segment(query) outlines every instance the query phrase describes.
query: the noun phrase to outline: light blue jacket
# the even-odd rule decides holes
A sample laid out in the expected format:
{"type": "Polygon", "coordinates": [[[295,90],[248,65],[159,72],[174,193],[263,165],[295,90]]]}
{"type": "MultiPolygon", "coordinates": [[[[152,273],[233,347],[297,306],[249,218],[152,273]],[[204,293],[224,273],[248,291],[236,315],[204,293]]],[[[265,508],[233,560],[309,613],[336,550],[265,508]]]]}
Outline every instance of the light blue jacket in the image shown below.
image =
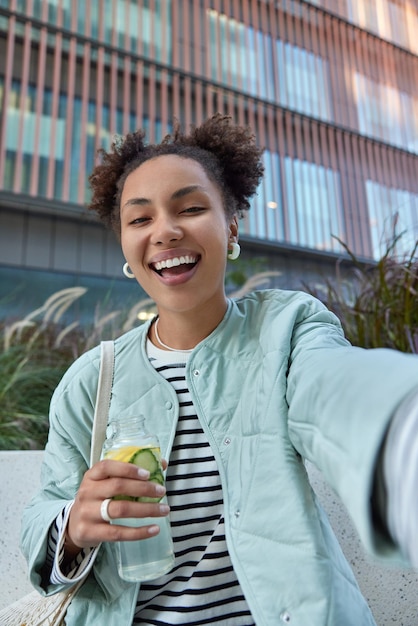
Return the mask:
{"type": "MultiPolygon", "coordinates": [[[[373,527],[370,501],[376,460],[390,417],[403,399],[418,385],[418,358],[388,350],[365,350],[348,346],[337,319],[316,300],[304,293],[269,290],[251,294],[229,304],[227,314],[214,332],[194,349],[187,367],[187,379],[194,405],[217,461],[223,488],[226,536],[232,562],[257,626],[273,626],[285,622],[295,626],[367,626],[375,623],[309,484],[303,459],[313,460],[346,504],[368,551],[388,558],[399,557],[395,547],[373,527]]],[[[48,527],[65,504],[73,498],[88,464],[92,421],[97,384],[100,355],[98,347],[82,356],[68,371],[55,392],[51,405],[51,426],[42,476],[43,488],[24,513],[22,548],[28,559],[32,584],[41,589],[40,571],[45,558],[48,527]]],[[[146,355],[147,323],[116,340],[115,377],[109,416],[142,412],[148,419],[149,427],[159,435],[164,456],[169,459],[178,415],[178,403],[173,387],[154,370],[146,355]]],[[[95,565],[69,610],[66,625],[130,626],[139,586],[121,581],[117,574],[113,544],[102,544],[95,565]]],[[[48,594],[61,588],[48,586],[48,594]]]]}

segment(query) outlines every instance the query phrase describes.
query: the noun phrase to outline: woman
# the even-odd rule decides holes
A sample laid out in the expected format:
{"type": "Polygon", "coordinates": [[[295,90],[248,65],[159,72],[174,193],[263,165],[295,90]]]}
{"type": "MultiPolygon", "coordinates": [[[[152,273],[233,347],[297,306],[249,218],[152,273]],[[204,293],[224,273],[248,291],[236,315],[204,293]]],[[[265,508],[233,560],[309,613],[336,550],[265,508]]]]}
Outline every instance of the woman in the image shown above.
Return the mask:
{"type": "MultiPolygon", "coordinates": [[[[133,276],[157,304],[156,318],[117,339],[110,418],[135,413],[145,414],[150,429],[158,434],[168,466],[166,483],[176,558],[173,571],[144,585],[124,583],[116,574],[115,541],[145,540],[159,532],[157,524],[137,529],[109,524],[101,513],[103,501],[119,494],[156,497],[165,490],[147,480],[148,474],[129,464],[105,460],[88,469],[90,437],[99,365],[99,349],[86,353],[68,370],[53,396],[42,489],[24,515],[23,548],[29,562],[32,584],[50,594],[85,577],[85,582],[68,610],[67,624],[214,624],[270,626],[286,622],[302,626],[363,626],[375,623],[308,482],[303,459],[314,461],[348,507],[367,549],[386,558],[414,555],[413,535],[404,524],[410,494],[391,464],[405,454],[399,443],[405,425],[415,425],[418,358],[387,350],[364,350],[348,345],[338,320],[319,301],[303,293],[274,290],[255,292],[234,302],[227,299],[224,287],[226,260],[239,254],[238,223],[262,177],[261,153],[248,129],[233,125],[228,117],[216,115],[186,135],[178,128],[160,144],[147,146],[142,132],[132,133],[106,153],[90,178],[93,194],[90,206],[120,239],[128,276],[133,276]]],[[[111,500],[106,512],[110,518],[166,516],[169,509],[166,505],[111,500]]]]}

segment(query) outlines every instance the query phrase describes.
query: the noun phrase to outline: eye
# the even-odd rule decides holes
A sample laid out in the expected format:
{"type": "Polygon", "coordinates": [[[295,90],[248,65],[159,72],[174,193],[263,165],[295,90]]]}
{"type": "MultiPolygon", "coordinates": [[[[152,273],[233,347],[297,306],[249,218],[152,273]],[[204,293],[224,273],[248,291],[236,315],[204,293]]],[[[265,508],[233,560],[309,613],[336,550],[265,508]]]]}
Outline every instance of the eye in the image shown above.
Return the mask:
{"type": "Polygon", "coordinates": [[[129,222],[130,225],[140,225],[145,223],[151,219],[148,217],[137,217],[129,222]]]}
{"type": "Polygon", "coordinates": [[[197,206],[192,206],[194,207],[189,207],[185,209],[182,211],[183,213],[192,214],[202,212],[205,210],[205,207],[197,206]]]}

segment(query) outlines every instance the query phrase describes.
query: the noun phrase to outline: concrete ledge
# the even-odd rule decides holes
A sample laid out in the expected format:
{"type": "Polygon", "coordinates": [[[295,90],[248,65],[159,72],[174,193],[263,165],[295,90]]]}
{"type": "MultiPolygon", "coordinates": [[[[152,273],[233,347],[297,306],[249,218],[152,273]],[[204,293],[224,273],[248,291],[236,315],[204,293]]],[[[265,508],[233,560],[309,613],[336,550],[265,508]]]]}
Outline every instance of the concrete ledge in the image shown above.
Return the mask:
{"type": "MultiPolygon", "coordinates": [[[[337,497],[325,483],[316,468],[309,464],[308,469],[312,485],[321,501],[327,513],[345,554],[352,568],[364,595],[368,601],[378,626],[418,626],[418,572],[405,569],[386,568],[370,561],[365,554],[347,514],[337,497]]],[[[19,550],[21,518],[24,507],[38,487],[43,452],[0,452],[0,474],[2,478],[0,486],[0,515],[1,523],[0,544],[1,556],[0,579],[0,609],[33,590],[27,579],[26,563],[19,550]]]]}
{"type": "Polygon", "coordinates": [[[350,518],[338,497],[323,479],[321,474],[312,464],[308,463],[307,468],[311,483],[326,512],[345,555],[354,573],[360,588],[370,607],[374,616],[377,626],[418,626],[418,571],[385,566],[372,560],[365,552],[350,518]]]}
{"type": "Polygon", "coordinates": [[[0,573],[0,609],[33,590],[28,580],[26,562],[21,553],[19,547],[22,512],[27,503],[38,488],[43,455],[42,451],[21,452],[17,451],[0,451],[0,518],[1,522],[0,543],[1,562],[0,573]]]}

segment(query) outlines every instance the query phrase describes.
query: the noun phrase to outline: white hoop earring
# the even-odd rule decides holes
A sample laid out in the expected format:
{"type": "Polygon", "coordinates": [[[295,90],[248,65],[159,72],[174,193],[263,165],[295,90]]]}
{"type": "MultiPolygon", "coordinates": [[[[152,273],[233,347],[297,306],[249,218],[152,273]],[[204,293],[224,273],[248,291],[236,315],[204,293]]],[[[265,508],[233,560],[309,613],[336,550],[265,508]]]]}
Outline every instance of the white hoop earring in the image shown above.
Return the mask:
{"type": "Polygon", "coordinates": [[[130,268],[127,262],[123,265],[123,273],[126,277],[130,279],[134,279],[135,277],[135,276],[130,269],[130,268]]]}
{"type": "Polygon", "coordinates": [[[240,255],[241,250],[240,245],[236,242],[234,242],[230,244],[230,245],[232,249],[231,250],[228,254],[228,259],[232,260],[236,260],[240,255]]]}

